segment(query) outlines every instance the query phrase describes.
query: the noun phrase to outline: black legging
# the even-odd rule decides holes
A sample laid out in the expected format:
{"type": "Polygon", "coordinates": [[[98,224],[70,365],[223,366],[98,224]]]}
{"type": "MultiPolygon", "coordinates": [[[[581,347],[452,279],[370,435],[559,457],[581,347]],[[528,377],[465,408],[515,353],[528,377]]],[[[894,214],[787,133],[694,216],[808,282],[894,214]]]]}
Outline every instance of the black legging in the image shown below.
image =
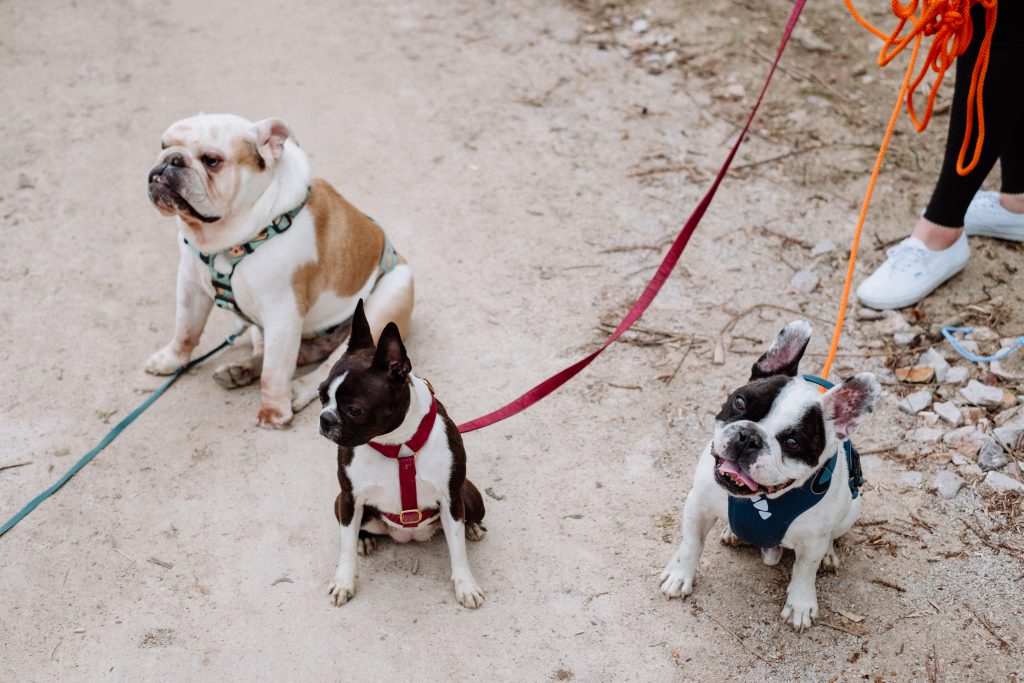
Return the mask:
{"type": "MultiPolygon", "coordinates": [[[[1024,0],[999,0],[997,18],[990,50],[990,59],[984,86],[985,139],[978,164],[968,176],[960,176],[955,168],[966,125],[967,99],[971,77],[985,31],[984,9],[978,4],[972,9],[973,35],[968,49],[956,62],[955,86],[944,160],[938,181],[924,215],[929,220],[941,226],[956,228],[963,226],[965,213],[971,201],[998,158],[1001,164],[1002,177],[1001,192],[1015,194],[1024,193],[1024,0]]],[[[978,125],[976,120],[965,159],[965,164],[972,158],[978,125]]]]}

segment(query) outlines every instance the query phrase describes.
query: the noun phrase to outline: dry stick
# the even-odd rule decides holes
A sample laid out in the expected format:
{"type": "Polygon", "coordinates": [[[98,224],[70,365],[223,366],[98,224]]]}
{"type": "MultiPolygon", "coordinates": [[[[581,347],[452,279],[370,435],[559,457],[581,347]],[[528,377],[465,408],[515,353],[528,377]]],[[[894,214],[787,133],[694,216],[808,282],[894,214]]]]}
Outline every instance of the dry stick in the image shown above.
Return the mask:
{"type": "Polygon", "coordinates": [[[826,621],[820,620],[816,623],[857,637],[863,637],[863,634],[860,634],[845,628],[839,625],[828,622],[826,621]]]}
{"type": "Polygon", "coordinates": [[[137,561],[133,558],[127,555],[121,551],[116,547],[112,547],[112,549],[126,559],[127,559],[133,563],[137,561]]]}
{"type": "Polygon", "coordinates": [[[32,464],[32,461],[28,461],[24,462],[18,463],[2,466],[0,466],[0,471],[16,468],[32,464]]]}
{"type": "Polygon", "coordinates": [[[893,589],[901,593],[906,592],[906,589],[893,583],[889,582],[884,579],[875,578],[877,579],[871,579],[871,583],[893,589]]]}
{"type": "Polygon", "coordinates": [[[791,151],[771,157],[742,164],[732,166],[729,171],[730,175],[737,172],[796,156],[826,147],[833,146],[840,143],[819,143],[791,151]]]}
{"type": "Polygon", "coordinates": [[[709,612],[706,611],[701,608],[696,608],[705,614],[728,633],[733,636],[742,647],[755,656],[760,659],[771,667],[773,667],[774,663],[752,649],[734,632],[726,626],[709,612]]]}
{"type": "Polygon", "coordinates": [[[696,342],[692,339],[686,347],[679,361],[671,374],[667,379],[663,379],[663,381],[666,386],[671,384],[680,369],[693,348],[696,342]]]}
{"type": "Polygon", "coordinates": [[[51,653],[50,657],[51,661],[55,659],[55,655],[57,650],[61,644],[62,642],[62,636],[61,636],[51,652],[51,653]]]}
{"type": "Polygon", "coordinates": [[[976,611],[969,605],[965,601],[964,605],[985,628],[993,636],[999,641],[1001,647],[1006,648],[1010,647],[1009,643],[998,634],[995,632],[994,628],[989,619],[976,611]]]}

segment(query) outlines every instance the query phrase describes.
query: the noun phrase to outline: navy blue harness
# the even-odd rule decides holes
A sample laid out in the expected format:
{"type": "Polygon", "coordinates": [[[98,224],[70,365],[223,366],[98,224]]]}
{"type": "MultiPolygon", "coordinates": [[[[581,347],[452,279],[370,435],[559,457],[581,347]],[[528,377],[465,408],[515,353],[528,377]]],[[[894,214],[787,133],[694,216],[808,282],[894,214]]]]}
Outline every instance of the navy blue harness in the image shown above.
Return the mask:
{"type": "MultiPolygon", "coordinates": [[[[787,492],[778,498],[770,499],[763,494],[756,498],[741,498],[728,496],[728,519],[731,530],[739,538],[746,543],[763,548],[775,547],[779,545],[792,522],[801,514],[820,502],[830,488],[838,458],[837,452],[811,477],[800,487],[787,492]]],[[[847,439],[843,444],[849,476],[849,485],[852,496],[855,500],[864,481],[860,465],[860,455],[847,439]]],[[[833,384],[823,379],[810,375],[804,375],[803,379],[828,389],[832,388],[833,384]]]]}

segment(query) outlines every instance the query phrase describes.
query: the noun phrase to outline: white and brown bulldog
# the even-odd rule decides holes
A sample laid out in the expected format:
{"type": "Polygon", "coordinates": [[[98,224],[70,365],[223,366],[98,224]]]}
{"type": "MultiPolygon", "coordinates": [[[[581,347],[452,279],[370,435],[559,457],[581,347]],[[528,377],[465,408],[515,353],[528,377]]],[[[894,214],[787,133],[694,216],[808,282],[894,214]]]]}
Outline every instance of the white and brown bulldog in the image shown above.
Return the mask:
{"type": "Polygon", "coordinates": [[[218,382],[231,389],[262,379],[258,425],[277,429],[288,424],[294,414],[317,396],[317,386],[343,352],[349,321],[361,297],[374,335],[378,336],[388,321],[395,321],[404,337],[409,334],[413,302],[413,281],[410,267],[393,249],[380,226],[345,200],[327,181],[311,178],[309,161],[284,122],[273,118],[253,123],[236,115],[199,115],[173,123],[162,135],[162,153],[148,176],[149,198],[161,213],[178,218],[180,259],[177,282],[176,330],[170,343],[150,357],[144,369],[153,374],[171,374],[188,362],[215,302],[252,324],[253,356],[244,362],[221,366],[213,373],[218,382]],[[324,361],[318,370],[293,381],[296,365],[324,361]]]}

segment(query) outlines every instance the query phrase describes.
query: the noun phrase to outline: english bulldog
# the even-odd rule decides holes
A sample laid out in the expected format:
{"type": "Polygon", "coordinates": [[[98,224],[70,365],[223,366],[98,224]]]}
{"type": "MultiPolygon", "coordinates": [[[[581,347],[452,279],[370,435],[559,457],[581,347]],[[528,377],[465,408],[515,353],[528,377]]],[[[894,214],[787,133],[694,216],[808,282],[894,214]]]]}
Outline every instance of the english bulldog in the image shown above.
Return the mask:
{"type": "Polygon", "coordinates": [[[729,520],[721,539],[729,545],[745,542],[760,546],[764,564],[777,565],[785,547],[795,551],[795,560],[781,618],[799,632],[812,625],[818,613],[815,581],[819,566],[834,571],[839,565],[832,541],[849,531],[860,513],[861,500],[857,495],[859,468],[854,451],[845,447],[848,440],[877,402],[881,386],[870,372],[858,374],[822,394],[820,387],[796,374],[811,335],[811,325],[804,320],[788,324],[754,365],[748,382],[730,394],[715,419],[714,436],[700,457],[682,515],[683,536],[679,549],[660,575],[661,591],[667,598],[690,596],[706,536],[717,519],[729,520]]]}
{"type": "Polygon", "coordinates": [[[334,503],[340,531],[340,558],[328,593],[336,607],[344,604],[355,595],[356,556],[373,552],[376,537],[387,536],[400,543],[429,540],[439,527],[443,529],[449,550],[456,598],[465,607],[478,608],[485,599],[469,567],[465,539],[481,540],[486,532],[481,524],[485,511],[481,494],[466,477],[466,455],[460,433],[428,383],[414,374],[397,326],[389,322],[375,344],[361,304],[356,307],[348,346],[318,390],[323,408],[320,415],[320,433],[339,446],[337,474],[341,490],[334,503]]]}
{"type": "Polygon", "coordinates": [[[162,214],[176,217],[180,258],[177,277],[177,309],[172,340],[148,359],[145,370],[158,376],[172,373],[188,362],[215,302],[251,324],[252,356],[244,361],[220,366],[213,376],[228,389],[246,385],[260,378],[259,426],[279,429],[317,395],[317,386],[343,352],[348,322],[359,300],[366,299],[366,313],[372,331],[378,335],[388,321],[395,321],[404,334],[409,334],[413,302],[413,278],[407,262],[394,251],[380,226],[344,199],[327,181],[311,176],[309,160],[284,122],[273,117],[254,123],[237,115],[200,115],[174,122],[162,135],[162,150],[148,177],[149,199],[162,214]],[[324,361],[319,369],[293,381],[296,365],[324,361]]]}

